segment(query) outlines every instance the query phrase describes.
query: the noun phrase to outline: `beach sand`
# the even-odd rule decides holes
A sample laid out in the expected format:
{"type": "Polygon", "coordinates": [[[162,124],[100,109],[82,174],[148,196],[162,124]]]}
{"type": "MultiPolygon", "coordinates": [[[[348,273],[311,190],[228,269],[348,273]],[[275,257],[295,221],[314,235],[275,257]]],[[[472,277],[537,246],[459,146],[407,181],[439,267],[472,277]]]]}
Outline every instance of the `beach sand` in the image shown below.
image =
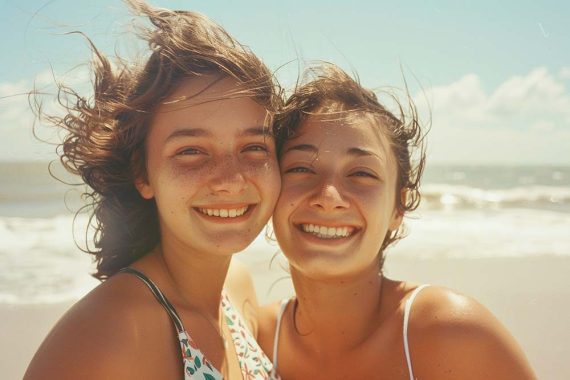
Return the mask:
{"type": "MultiPolygon", "coordinates": [[[[386,276],[396,279],[406,279],[413,282],[447,286],[477,299],[491,310],[508,328],[522,346],[540,379],[559,380],[570,378],[570,331],[567,327],[567,320],[570,315],[570,278],[566,274],[570,266],[570,257],[451,259],[412,259],[391,254],[386,261],[386,276]]],[[[1,352],[0,374],[2,379],[20,379],[35,351],[51,327],[69,307],[71,303],[44,305],[0,305],[0,330],[1,352]]],[[[288,274],[275,263],[268,270],[268,263],[254,263],[248,263],[254,275],[254,281],[261,302],[274,301],[292,295],[292,288],[289,279],[280,280],[288,274]],[[272,291],[266,291],[273,285],[272,291]]]]}

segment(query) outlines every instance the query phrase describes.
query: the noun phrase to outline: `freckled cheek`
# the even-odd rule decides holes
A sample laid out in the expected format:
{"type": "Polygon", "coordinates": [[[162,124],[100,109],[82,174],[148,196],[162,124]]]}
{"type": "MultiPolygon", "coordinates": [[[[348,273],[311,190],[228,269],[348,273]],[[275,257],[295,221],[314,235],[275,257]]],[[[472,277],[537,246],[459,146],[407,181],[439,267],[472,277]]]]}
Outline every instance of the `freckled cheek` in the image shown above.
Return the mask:
{"type": "Polygon", "coordinates": [[[248,161],[241,163],[241,167],[243,172],[249,173],[256,176],[279,176],[279,168],[277,162],[274,160],[260,160],[258,161],[252,161],[248,162],[248,161]]]}
{"type": "Polygon", "coordinates": [[[246,164],[242,166],[242,172],[249,178],[254,180],[264,187],[269,188],[271,192],[279,193],[281,186],[281,179],[277,163],[273,161],[265,161],[263,162],[257,162],[246,164]]]}

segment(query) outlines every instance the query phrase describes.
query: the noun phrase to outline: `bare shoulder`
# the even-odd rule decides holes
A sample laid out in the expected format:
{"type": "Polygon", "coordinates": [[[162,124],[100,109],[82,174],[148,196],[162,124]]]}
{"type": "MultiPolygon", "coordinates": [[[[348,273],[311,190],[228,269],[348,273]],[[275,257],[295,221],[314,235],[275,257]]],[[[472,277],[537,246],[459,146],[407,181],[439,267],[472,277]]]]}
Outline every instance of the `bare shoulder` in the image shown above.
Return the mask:
{"type": "Polygon", "coordinates": [[[259,325],[258,336],[258,342],[265,353],[271,357],[273,354],[273,346],[278,315],[281,303],[280,302],[276,302],[260,307],[258,321],[259,325]]]}
{"type": "Polygon", "coordinates": [[[224,286],[226,292],[232,304],[244,318],[253,335],[257,337],[258,323],[258,309],[259,307],[252,277],[249,270],[245,264],[234,258],[231,262],[224,286]]]}
{"type": "Polygon", "coordinates": [[[459,378],[468,379],[494,378],[499,379],[532,379],[536,378],[521,348],[509,332],[489,310],[472,298],[442,287],[431,286],[422,290],[415,299],[410,316],[408,335],[415,377],[424,378],[453,379],[459,378]]]}
{"type": "Polygon", "coordinates": [[[115,378],[130,379],[137,373],[137,336],[143,325],[145,313],[140,310],[140,303],[137,299],[137,287],[124,276],[116,276],[96,288],[72,307],[58,322],[45,339],[36,353],[27,370],[25,379],[93,379],[108,378],[110,373],[115,378]]]}

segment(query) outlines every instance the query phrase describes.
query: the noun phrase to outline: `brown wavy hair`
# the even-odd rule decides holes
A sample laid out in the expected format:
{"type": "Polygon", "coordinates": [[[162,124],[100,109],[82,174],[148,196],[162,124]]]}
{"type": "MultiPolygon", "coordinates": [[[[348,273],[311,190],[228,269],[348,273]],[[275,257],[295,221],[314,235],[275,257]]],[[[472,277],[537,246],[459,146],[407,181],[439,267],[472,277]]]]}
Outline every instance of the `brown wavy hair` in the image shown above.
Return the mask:
{"type": "Polygon", "coordinates": [[[68,171],[81,177],[88,188],[84,195],[92,209],[90,223],[94,229],[94,246],[83,249],[94,256],[96,263],[95,277],[104,280],[144,255],[159,243],[160,235],[155,200],[144,200],[135,188],[135,179],[146,178],[145,141],[154,109],[185,79],[201,75],[215,74],[235,79],[241,87],[238,96],[248,96],[267,109],[270,115],[274,114],[281,104],[280,91],[272,73],[249,49],[232,38],[223,28],[199,13],[154,8],[140,1],[125,1],[137,16],[146,17],[151,25],[136,24],[139,36],[148,42],[149,50],[146,61],[136,66],[121,59],[111,62],[86,38],[95,56],[91,64],[93,74],[93,96],[88,99],[60,83],[58,99],[66,114],[62,117],[39,113],[42,121],[67,131],[64,140],[58,148],[59,159],[68,171]]]}
{"type": "MultiPolygon", "coordinates": [[[[299,126],[311,115],[328,115],[340,119],[364,117],[373,117],[380,131],[388,137],[397,164],[396,207],[402,214],[415,210],[420,204],[421,196],[419,188],[426,157],[425,135],[420,124],[417,109],[406,87],[407,104],[403,104],[394,93],[385,92],[396,105],[397,116],[380,103],[375,92],[363,87],[357,78],[353,78],[336,65],[324,62],[307,70],[286,102],[282,111],[275,119],[277,154],[281,157],[284,144],[290,139],[295,137],[299,126]]],[[[388,231],[379,252],[381,270],[384,262],[384,252],[387,247],[404,236],[404,225],[396,230],[388,231]]]]}

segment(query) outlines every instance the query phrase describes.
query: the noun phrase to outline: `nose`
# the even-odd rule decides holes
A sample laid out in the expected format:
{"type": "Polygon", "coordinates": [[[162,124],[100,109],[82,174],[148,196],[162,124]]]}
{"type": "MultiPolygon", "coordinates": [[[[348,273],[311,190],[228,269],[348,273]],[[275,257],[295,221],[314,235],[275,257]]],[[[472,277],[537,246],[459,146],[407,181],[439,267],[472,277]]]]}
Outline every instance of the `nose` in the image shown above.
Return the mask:
{"type": "Polygon", "coordinates": [[[209,182],[209,185],[212,193],[227,194],[240,194],[246,189],[247,183],[240,164],[235,156],[229,155],[223,158],[216,166],[213,170],[214,174],[209,182]]]}
{"type": "Polygon", "coordinates": [[[331,211],[340,210],[348,208],[350,204],[342,194],[340,189],[335,183],[329,182],[323,182],[319,187],[319,188],[311,198],[310,201],[311,206],[321,209],[325,211],[331,211]]]}

